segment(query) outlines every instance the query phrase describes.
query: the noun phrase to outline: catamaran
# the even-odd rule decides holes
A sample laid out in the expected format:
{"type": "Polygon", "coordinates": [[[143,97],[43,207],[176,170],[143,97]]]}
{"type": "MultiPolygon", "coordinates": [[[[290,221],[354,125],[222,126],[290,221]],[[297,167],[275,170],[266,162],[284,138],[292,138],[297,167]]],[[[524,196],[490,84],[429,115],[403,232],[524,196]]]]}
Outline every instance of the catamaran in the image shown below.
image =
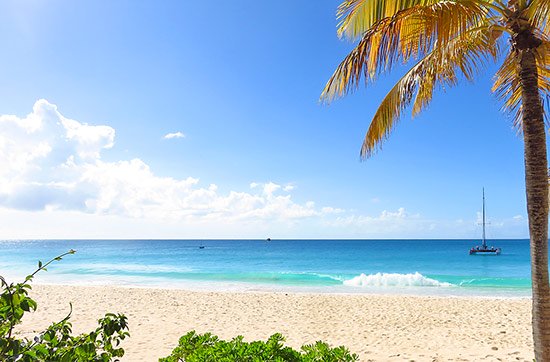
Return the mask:
{"type": "Polygon", "coordinates": [[[501,248],[495,248],[494,246],[488,247],[486,241],[486,235],[485,228],[486,224],[485,213],[485,204],[484,187],[483,189],[483,196],[482,219],[482,245],[473,247],[469,251],[469,255],[500,255],[501,251],[501,248]]]}

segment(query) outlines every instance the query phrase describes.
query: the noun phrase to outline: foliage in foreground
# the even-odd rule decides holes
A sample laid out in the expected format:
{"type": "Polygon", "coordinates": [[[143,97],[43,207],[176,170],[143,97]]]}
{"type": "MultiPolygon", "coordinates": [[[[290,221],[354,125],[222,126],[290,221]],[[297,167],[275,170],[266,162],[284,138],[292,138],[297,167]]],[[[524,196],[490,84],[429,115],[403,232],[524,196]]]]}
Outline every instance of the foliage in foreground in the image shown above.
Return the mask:
{"type": "Polygon", "coordinates": [[[98,321],[98,327],[91,332],[75,336],[72,335],[72,326],[69,320],[71,315],[72,309],[66,317],[60,321],[51,325],[44,331],[32,339],[25,338],[21,339],[14,335],[14,327],[21,323],[24,313],[37,310],[37,303],[27,295],[31,288],[29,283],[39,271],[45,270],[50,263],[61,260],[65,255],[74,254],[75,250],[71,250],[43,264],[39,261],[38,268],[21,283],[9,283],[0,275],[1,290],[0,301],[0,361],[40,361],[81,362],[96,361],[100,362],[117,361],[115,358],[123,356],[124,350],[118,347],[121,341],[129,335],[128,331],[127,318],[121,314],[107,314],[98,321]]]}
{"type": "Polygon", "coordinates": [[[159,359],[159,362],[236,362],[252,361],[257,362],[263,361],[282,362],[349,362],[358,360],[358,356],[349,352],[344,346],[330,348],[326,343],[318,341],[314,344],[302,346],[300,352],[283,345],[284,337],[280,334],[274,334],[266,341],[244,342],[241,335],[229,341],[220,340],[217,336],[208,333],[200,335],[192,331],[180,338],[179,344],[168,357],[159,359]]]}

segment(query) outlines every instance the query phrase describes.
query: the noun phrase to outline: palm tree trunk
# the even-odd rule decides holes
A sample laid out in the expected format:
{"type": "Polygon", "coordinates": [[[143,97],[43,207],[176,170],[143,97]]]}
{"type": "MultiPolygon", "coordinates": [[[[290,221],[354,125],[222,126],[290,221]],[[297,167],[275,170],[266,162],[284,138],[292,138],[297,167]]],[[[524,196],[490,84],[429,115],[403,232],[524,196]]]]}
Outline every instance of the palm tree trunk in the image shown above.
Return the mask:
{"type": "Polygon", "coordinates": [[[522,125],[524,141],[525,176],[530,238],[532,293],[532,317],[535,357],[537,362],[543,362],[550,361],[550,291],[548,265],[548,169],[546,139],[543,109],[538,87],[538,75],[535,56],[532,49],[518,50],[520,84],[522,92],[522,125]]]}

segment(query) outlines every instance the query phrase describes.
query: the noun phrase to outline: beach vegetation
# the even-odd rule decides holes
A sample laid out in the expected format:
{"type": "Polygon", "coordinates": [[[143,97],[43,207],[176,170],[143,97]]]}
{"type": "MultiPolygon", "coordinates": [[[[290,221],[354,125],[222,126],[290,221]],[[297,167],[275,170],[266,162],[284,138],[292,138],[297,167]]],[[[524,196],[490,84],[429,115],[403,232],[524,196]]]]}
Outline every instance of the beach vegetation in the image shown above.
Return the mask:
{"type": "Polygon", "coordinates": [[[103,362],[116,361],[124,355],[124,350],[119,346],[121,341],[129,336],[127,319],[124,315],[108,313],[103,318],[99,319],[97,328],[90,332],[77,335],[73,335],[70,319],[72,312],[72,305],[69,305],[70,310],[66,317],[58,322],[52,324],[33,338],[20,338],[14,330],[17,325],[21,323],[25,313],[36,311],[37,303],[28,295],[32,288],[30,283],[38,272],[45,271],[52,262],[61,260],[64,256],[75,253],[74,249],[54,258],[46,263],[39,261],[37,269],[20,283],[9,283],[0,275],[1,290],[0,299],[0,361],[8,361],[36,362],[44,361],[77,362],[94,361],[103,362]]]}
{"type": "Polygon", "coordinates": [[[271,336],[265,341],[245,342],[242,336],[238,336],[229,341],[222,340],[210,333],[198,334],[193,330],[180,338],[178,346],[172,352],[170,356],[159,359],[159,362],[232,362],[256,361],[287,362],[349,362],[358,360],[358,355],[350,353],[348,349],[343,346],[332,348],[327,344],[319,341],[314,344],[302,346],[300,352],[284,345],[284,337],[278,333],[271,336]]]}
{"type": "Polygon", "coordinates": [[[412,107],[412,116],[417,115],[429,105],[436,90],[453,87],[461,80],[473,81],[482,69],[495,62],[499,68],[495,75],[492,90],[503,103],[503,109],[513,116],[514,124],[523,135],[525,176],[531,255],[532,283],[532,319],[535,359],[540,362],[550,360],[550,289],[548,263],[548,208],[549,198],[544,99],[548,100],[550,95],[550,0],[344,0],[338,9],[338,36],[358,42],[355,48],[345,57],[327,83],[320,98],[327,102],[345,95],[359,87],[363,80],[368,86],[382,74],[393,69],[399,64],[411,66],[387,94],[372,117],[360,151],[362,159],[371,156],[391,133],[406,108],[412,107]]]}

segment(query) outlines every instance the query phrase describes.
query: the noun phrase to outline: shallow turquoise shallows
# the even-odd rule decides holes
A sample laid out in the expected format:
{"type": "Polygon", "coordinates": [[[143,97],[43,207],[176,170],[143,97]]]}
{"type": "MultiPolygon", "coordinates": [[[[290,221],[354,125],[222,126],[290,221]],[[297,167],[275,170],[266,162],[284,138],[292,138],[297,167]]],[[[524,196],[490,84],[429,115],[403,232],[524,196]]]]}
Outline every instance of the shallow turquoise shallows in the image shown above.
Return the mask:
{"type": "Polygon", "coordinates": [[[195,290],[278,291],[349,293],[417,294],[459,296],[525,297],[530,295],[529,240],[500,240],[488,241],[488,245],[503,248],[500,256],[468,256],[468,249],[480,241],[462,240],[271,240],[155,240],[33,240],[29,241],[0,241],[0,274],[11,280],[23,277],[34,270],[38,260],[45,261],[70,249],[76,249],[77,253],[57,262],[37,277],[36,282],[42,283],[95,285],[102,284],[143,287],[182,288],[195,290]]]}

